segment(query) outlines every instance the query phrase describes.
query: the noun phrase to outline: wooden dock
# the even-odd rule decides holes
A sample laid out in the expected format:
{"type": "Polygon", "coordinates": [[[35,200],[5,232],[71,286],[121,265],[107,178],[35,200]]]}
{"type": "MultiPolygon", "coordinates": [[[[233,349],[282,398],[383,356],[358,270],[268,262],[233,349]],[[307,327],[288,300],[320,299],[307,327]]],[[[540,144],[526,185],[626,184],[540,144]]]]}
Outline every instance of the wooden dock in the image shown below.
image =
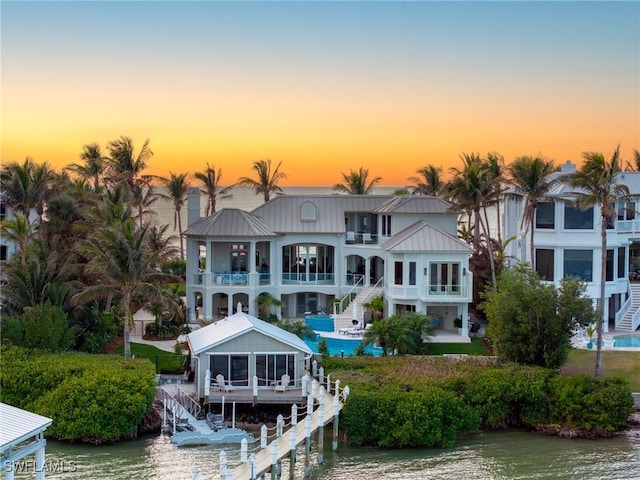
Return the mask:
{"type": "Polygon", "coordinates": [[[226,475],[221,476],[226,480],[251,480],[259,477],[272,469],[274,461],[279,461],[290,455],[292,448],[304,443],[307,438],[307,433],[311,435],[318,430],[321,424],[321,414],[323,427],[334,421],[334,415],[338,415],[342,408],[344,400],[348,394],[348,387],[338,394],[337,402],[333,394],[328,393],[323,386],[319,386],[317,392],[316,399],[322,399],[322,404],[317,406],[309,416],[310,420],[305,417],[295,425],[289,425],[289,429],[281,436],[276,438],[264,448],[255,454],[255,464],[250,459],[232,469],[227,469],[226,475]],[[295,440],[291,439],[292,434],[295,430],[295,440]],[[307,422],[310,422],[310,428],[308,433],[307,422]]]}

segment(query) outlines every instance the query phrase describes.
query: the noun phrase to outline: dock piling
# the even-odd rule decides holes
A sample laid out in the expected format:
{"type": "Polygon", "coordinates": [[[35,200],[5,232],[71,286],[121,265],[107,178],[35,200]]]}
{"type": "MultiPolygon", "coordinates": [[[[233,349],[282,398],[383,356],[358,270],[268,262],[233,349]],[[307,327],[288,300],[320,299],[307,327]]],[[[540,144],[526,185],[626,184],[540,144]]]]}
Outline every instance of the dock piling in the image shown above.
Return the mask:
{"type": "Polygon", "coordinates": [[[296,425],[292,425],[289,431],[290,437],[290,458],[289,479],[294,480],[295,467],[296,461],[296,447],[297,429],[296,425]]]}

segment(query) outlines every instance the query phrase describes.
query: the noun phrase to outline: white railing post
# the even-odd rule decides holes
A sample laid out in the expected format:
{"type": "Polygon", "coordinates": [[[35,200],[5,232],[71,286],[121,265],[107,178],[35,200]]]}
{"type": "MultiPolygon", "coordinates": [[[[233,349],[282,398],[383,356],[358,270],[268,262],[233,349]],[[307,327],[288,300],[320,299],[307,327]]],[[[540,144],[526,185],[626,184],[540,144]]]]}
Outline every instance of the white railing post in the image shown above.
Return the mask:
{"type": "Polygon", "coordinates": [[[324,369],[325,368],[321,367],[319,369],[319,381],[320,385],[324,385],[324,369]]]}
{"type": "Polygon", "coordinates": [[[267,446],[267,426],[265,425],[264,424],[261,428],[261,440],[260,445],[261,449],[265,449],[267,446]]]}
{"type": "Polygon", "coordinates": [[[309,378],[307,374],[305,374],[302,378],[302,395],[303,397],[307,397],[308,393],[308,382],[309,378]]]}
{"type": "Polygon", "coordinates": [[[225,450],[221,450],[219,454],[219,471],[221,478],[224,478],[227,468],[227,458],[225,450]]]}
{"type": "Polygon", "coordinates": [[[277,418],[277,437],[281,437],[283,434],[284,419],[282,415],[280,413],[277,418]]]}
{"type": "Polygon", "coordinates": [[[205,375],[204,396],[207,397],[210,395],[211,379],[211,374],[209,369],[207,369],[205,373],[205,375]]]}
{"type": "Polygon", "coordinates": [[[256,480],[256,455],[257,454],[253,453],[250,456],[250,479],[252,480],[256,480]]]}
{"type": "Polygon", "coordinates": [[[297,411],[298,407],[297,404],[293,404],[291,410],[291,423],[292,425],[296,425],[297,423],[297,418],[298,414],[297,411]]]}
{"type": "Polygon", "coordinates": [[[240,459],[241,463],[246,463],[247,461],[248,447],[248,442],[246,438],[241,439],[241,454],[240,459]]]}
{"type": "Polygon", "coordinates": [[[331,374],[328,374],[326,378],[326,387],[327,393],[331,393],[331,374]]]}

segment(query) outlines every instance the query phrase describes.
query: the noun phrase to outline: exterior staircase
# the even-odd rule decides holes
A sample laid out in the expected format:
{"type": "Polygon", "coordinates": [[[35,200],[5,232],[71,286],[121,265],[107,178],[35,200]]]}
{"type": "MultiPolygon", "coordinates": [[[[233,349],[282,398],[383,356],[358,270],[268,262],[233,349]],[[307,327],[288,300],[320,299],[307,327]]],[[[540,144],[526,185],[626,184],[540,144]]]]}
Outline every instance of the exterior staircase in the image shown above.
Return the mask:
{"type": "Polygon", "coordinates": [[[632,331],[632,319],[634,315],[640,308],[640,283],[632,283],[630,284],[632,299],[632,304],[631,306],[616,328],[616,330],[621,331],[632,331]]]}
{"type": "Polygon", "coordinates": [[[383,290],[382,286],[371,285],[362,289],[342,313],[334,316],[336,332],[343,328],[349,328],[353,327],[353,319],[357,320],[359,325],[363,326],[365,307],[364,309],[363,304],[368,302],[372,298],[382,294],[383,290]],[[355,310],[355,317],[354,314],[354,308],[355,310]]]}

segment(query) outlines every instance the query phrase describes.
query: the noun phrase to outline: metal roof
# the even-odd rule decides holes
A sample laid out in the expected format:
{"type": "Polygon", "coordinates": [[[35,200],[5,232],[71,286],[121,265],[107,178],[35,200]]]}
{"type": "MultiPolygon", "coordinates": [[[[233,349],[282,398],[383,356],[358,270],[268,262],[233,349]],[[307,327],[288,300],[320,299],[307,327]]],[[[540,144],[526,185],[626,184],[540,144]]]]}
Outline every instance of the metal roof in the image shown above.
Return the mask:
{"type": "Polygon", "coordinates": [[[0,403],[0,450],[5,450],[28,439],[41,432],[51,425],[52,419],[3,403],[0,403]]]}
{"type": "Polygon", "coordinates": [[[412,214],[421,213],[449,213],[450,204],[439,198],[434,196],[412,195],[401,195],[392,197],[381,205],[374,211],[377,213],[408,213],[412,214]]]}
{"type": "Polygon", "coordinates": [[[258,218],[250,213],[240,209],[222,209],[211,216],[202,218],[190,225],[183,233],[185,236],[196,237],[216,236],[219,237],[271,237],[276,235],[273,231],[258,218]]]}
{"type": "Polygon", "coordinates": [[[390,204],[385,211],[403,213],[434,213],[447,212],[448,204],[434,197],[422,196],[364,195],[335,195],[284,195],[278,196],[256,208],[251,213],[259,218],[275,232],[283,234],[288,233],[345,233],[345,214],[350,212],[369,213],[377,213],[383,205],[390,204]],[[316,207],[316,220],[310,221],[301,219],[301,211],[304,204],[310,204],[316,207]]]}
{"type": "Polygon", "coordinates": [[[275,339],[296,349],[304,352],[308,354],[313,354],[312,350],[296,335],[280,328],[274,325],[242,312],[239,312],[186,335],[192,352],[196,355],[211,348],[251,331],[256,331],[262,334],[275,339]]]}
{"type": "Polygon", "coordinates": [[[468,253],[473,249],[464,242],[434,227],[423,221],[418,221],[398,233],[383,243],[380,247],[386,251],[403,252],[420,251],[443,252],[461,252],[468,253]]]}

